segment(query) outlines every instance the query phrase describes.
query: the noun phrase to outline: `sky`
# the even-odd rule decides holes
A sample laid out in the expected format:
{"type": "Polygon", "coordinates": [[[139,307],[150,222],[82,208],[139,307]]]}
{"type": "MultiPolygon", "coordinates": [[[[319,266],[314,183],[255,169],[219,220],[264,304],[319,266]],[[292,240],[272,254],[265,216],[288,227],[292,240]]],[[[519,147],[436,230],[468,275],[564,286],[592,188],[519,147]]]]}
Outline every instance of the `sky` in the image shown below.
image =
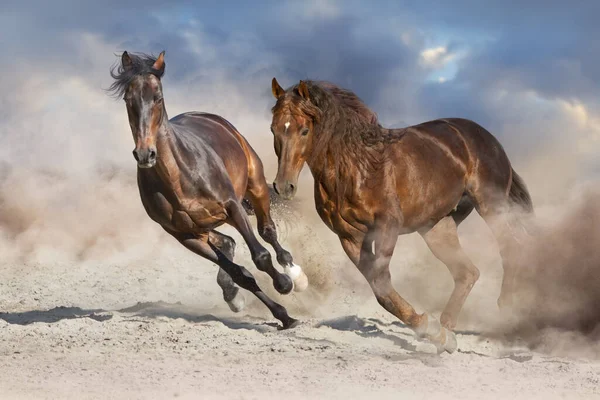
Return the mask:
{"type": "Polygon", "coordinates": [[[123,51],[157,53],[166,50],[165,103],[170,117],[189,110],[218,113],[229,120],[246,136],[265,164],[268,181],[275,177],[276,165],[270,130],[271,80],[274,75],[285,88],[303,79],[328,80],[356,92],[379,116],[384,126],[399,127],[445,117],[469,118],[483,125],[501,140],[516,170],[526,179],[536,203],[555,201],[582,181],[595,179],[600,169],[600,30],[596,20],[600,7],[598,0],[580,0],[575,3],[554,0],[504,1],[354,1],[313,0],[303,1],[154,1],[4,0],[0,6],[0,85],[0,166],[1,204],[19,208],[25,198],[39,208],[54,210],[66,197],[81,207],[77,194],[83,185],[101,196],[98,182],[118,176],[135,196],[135,162],[131,154],[133,144],[123,101],[109,97],[105,91],[111,84],[109,71],[123,51]]]}
{"type": "Polygon", "coordinates": [[[400,126],[434,118],[456,116],[474,119],[499,136],[518,157],[528,153],[539,142],[567,133],[548,128],[574,123],[586,127],[590,135],[577,138],[583,142],[595,141],[598,131],[600,72],[600,29],[594,19],[600,10],[598,1],[577,1],[577,8],[558,1],[385,1],[171,1],[114,1],[92,2],[68,1],[6,1],[0,7],[0,46],[4,51],[2,85],[13,89],[13,98],[3,99],[5,113],[14,114],[10,106],[28,107],[17,103],[20,89],[45,91],[47,85],[56,85],[37,110],[43,113],[67,104],[87,89],[95,95],[110,83],[108,69],[121,51],[167,52],[167,86],[188,88],[189,97],[196,86],[204,91],[194,93],[198,104],[208,104],[211,96],[219,110],[231,95],[242,96],[252,110],[264,115],[273,102],[269,97],[269,79],[275,75],[285,87],[305,78],[329,80],[357,92],[380,116],[388,126],[400,126]],[[513,144],[509,127],[514,125],[517,131],[524,125],[537,126],[513,144]],[[76,78],[83,87],[75,88],[75,92],[62,93],[59,81],[76,78]],[[239,87],[220,92],[207,87],[212,83],[239,87]]]}

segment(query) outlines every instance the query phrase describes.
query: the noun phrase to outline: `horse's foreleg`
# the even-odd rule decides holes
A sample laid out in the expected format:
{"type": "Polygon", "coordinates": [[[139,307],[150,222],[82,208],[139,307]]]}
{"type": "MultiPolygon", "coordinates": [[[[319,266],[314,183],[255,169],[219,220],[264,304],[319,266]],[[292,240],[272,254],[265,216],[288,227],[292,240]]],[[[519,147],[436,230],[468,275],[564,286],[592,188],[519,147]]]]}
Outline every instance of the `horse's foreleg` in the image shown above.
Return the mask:
{"type": "MultiPolygon", "coordinates": [[[[217,282],[222,290],[224,299],[227,303],[230,309],[234,312],[240,312],[245,306],[245,298],[229,274],[219,267],[219,270],[217,276],[217,282]]],[[[234,239],[217,231],[211,231],[209,234],[209,241],[223,253],[229,260],[233,262],[235,253],[235,246],[236,244],[234,239]]]]}
{"type": "Polygon", "coordinates": [[[255,185],[249,189],[247,195],[253,206],[256,215],[259,235],[268,243],[272,246],[276,253],[276,257],[279,264],[283,267],[285,272],[294,281],[294,290],[298,292],[304,291],[308,286],[308,278],[300,266],[294,263],[291,253],[283,248],[279,243],[275,224],[270,214],[270,197],[268,187],[264,181],[262,185],[255,185]]]}
{"type": "Polygon", "coordinates": [[[259,287],[256,281],[250,272],[245,268],[232,262],[211,240],[210,235],[204,235],[200,237],[189,235],[174,234],[175,237],[189,250],[215,263],[227,273],[237,285],[251,292],[268,307],[274,317],[282,323],[284,329],[290,328],[296,325],[298,321],[290,317],[285,308],[268,297],[259,287]]]}
{"type": "Polygon", "coordinates": [[[455,284],[454,289],[441,316],[441,324],[446,328],[452,330],[455,328],[459,314],[473,286],[479,278],[479,270],[470,260],[461,247],[458,237],[456,223],[452,217],[448,216],[439,221],[434,227],[426,232],[421,233],[423,238],[434,255],[447,266],[454,280],[455,284]]]}
{"type": "Polygon", "coordinates": [[[420,336],[428,339],[437,346],[439,351],[453,352],[456,348],[456,341],[454,333],[443,328],[436,319],[426,314],[418,314],[411,305],[397,293],[392,284],[389,265],[399,233],[394,229],[379,229],[358,239],[342,238],[342,245],[348,256],[355,264],[366,279],[373,291],[379,304],[385,309],[410,327],[420,336]]]}
{"type": "Polygon", "coordinates": [[[237,229],[244,239],[248,246],[254,263],[258,269],[268,274],[273,280],[273,284],[276,290],[282,294],[287,294],[291,292],[294,285],[292,280],[287,274],[282,274],[274,268],[269,250],[262,246],[254,234],[248,216],[240,203],[236,201],[231,201],[227,208],[230,218],[228,222],[237,229]]]}

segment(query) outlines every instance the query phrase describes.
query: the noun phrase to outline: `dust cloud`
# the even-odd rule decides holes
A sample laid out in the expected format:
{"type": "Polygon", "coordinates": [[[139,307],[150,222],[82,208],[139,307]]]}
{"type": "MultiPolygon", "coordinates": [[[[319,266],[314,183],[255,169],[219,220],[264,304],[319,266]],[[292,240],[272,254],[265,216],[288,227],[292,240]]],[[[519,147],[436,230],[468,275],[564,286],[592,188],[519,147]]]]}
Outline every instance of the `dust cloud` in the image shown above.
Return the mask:
{"type": "MultiPolygon", "coordinates": [[[[141,205],[135,179],[135,163],[131,154],[132,144],[124,105],[110,98],[102,89],[109,86],[108,68],[113,60],[112,47],[87,37],[89,54],[82,45],[83,58],[87,54],[95,66],[84,75],[55,74],[51,78],[27,69],[10,82],[21,97],[5,104],[0,130],[0,251],[3,264],[21,268],[34,264],[71,263],[75,271],[80,263],[103,265],[140,265],[166,254],[176,254],[189,260],[195,257],[180,246],[147,217],[141,205]]],[[[457,328],[478,330],[491,334],[502,332],[507,340],[523,340],[531,346],[549,351],[586,353],[600,350],[589,343],[599,336],[600,305],[600,231],[596,228],[600,214],[600,186],[592,180],[582,189],[571,184],[580,171],[577,157],[562,161],[568,174],[542,177],[560,146],[547,145],[526,161],[512,160],[533,194],[538,229],[519,255],[521,276],[518,319],[507,326],[499,315],[496,304],[502,273],[498,247],[490,231],[476,214],[469,217],[459,229],[462,244],[482,274],[464,308],[457,328]]],[[[365,281],[343,253],[337,237],[325,227],[316,214],[312,200],[312,179],[306,167],[301,176],[299,198],[290,204],[274,207],[274,215],[282,242],[305,269],[311,283],[309,291],[281,300],[292,311],[313,318],[352,314],[384,315],[365,281]]],[[[268,182],[274,178],[277,164],[269,132],[271,99],[268,90],[270,76],[264,75],[265,87],[220,79],[196,81],[192,75],[186,82],[170,82],[168,68],[165,83],[165,102],[170,116],[192,110],[214,112],[228,119],[244,134],[263,160],[268,182]]],[[[418,234],[400,237],[392,263],[392,273],[396,289],[420,311],[441,312],[453,286],[448,270],[428,251],[418,234]]],[[[247,249],[236,232],[226,231],[237,239],[239,263],[251,265],[247,249]]],[[[257,274],[260,284],[271,294],[275,293],[265,276],[257,274]]],[[[508,150],[515,147],[510,136],[502,135],[508,150]]],[[[197,260],[206,269],[215,269],[209,262],[197,260]]],[[[515,136],[532,128],[517,127],[515,136]]],[[[176,267],[169,274],[178,274],[176,267]]]]}

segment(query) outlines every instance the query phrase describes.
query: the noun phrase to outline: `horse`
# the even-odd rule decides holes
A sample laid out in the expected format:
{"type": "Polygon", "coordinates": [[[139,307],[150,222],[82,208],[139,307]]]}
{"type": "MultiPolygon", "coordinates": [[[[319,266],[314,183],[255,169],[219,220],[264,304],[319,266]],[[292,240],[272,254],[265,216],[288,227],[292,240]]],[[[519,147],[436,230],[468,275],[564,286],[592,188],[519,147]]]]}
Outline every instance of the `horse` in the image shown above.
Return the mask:
{"type": "Polygon", "coordinates": [[[251,146],[235,127],[221,116],[202,112],[187,112],[168,119],[161,81],[165,71],[165,51],[156,57],[140,53],[132,55],[126,51],[121,54],[121,62],[110,69],[114,81],[109,89],[115,97],[122,97],[125,103],[129,122],[135,145],[133,155],[137,163],[137,182],[143,206],[148,216],[186,248],[219,266],[217,281],[222,290],[224,299],[232,311],[239,312],[244,308],[245,299],[238,287],[248,290],[261,300],[285,329],[295,326],[299,321],[289,316],[285,308],[268,297],[259,287],[252,274],[244,267],[234,263],[236,240],[215,230],[221,225],[229,224],[239,232],[249,248],[253,262],[259,270],[267,273],[272,279],[274,288],[281,294],[305,290],[309,282],[301,267],[294,263],[292,255],[278,243],[276,228],[270,214],[270,196],[261,161],[251,146]],[[259,235],[275,249],[277,262],[285,269],[281,274],[273,265],[270,252],[260,243],[254,233],[243,203],[247,199],[256,216],[259,235]]]}
{"type": "Polygon", "coordinates": [[[439,119],[399,129],[386,129],[378,121],[377,115],[353,92],[328,82],[305,80],[284,90],[273,77],[271,88],[276,101],[273,107],[271,129],[279,165],[273,187],[284,199],[291,199],[297,191],[298,176],[306,163],[314,179],[314,197],[316,209],[323,222],[338,236],[344,251],[367,280],[379,304],[412,329],[420,337],[428,339],[437,346],[439,352],[453,352],[458,348],[454,331],[460,311],[480,273],[461,248],[457,232],[458,226],[475,208],[490,227],[500,245],[504,273],[498,305],[504,311],[512,303],[515,283],[516,265],[510,251],[518,240],[513,229],[515,220],[524,228],[522,216],[533,213],[531,197],[523,180],[514,170],[501,144],[490,132],[471,120],[455,118],[439,119]],[[454,280],[454,288],[439,321],[428,313],[418,314],[410,303],[401,297],[392,286],[389,264],[399,235],[417,232],[422,236],[432,253],[447,266],[454,280]]]}

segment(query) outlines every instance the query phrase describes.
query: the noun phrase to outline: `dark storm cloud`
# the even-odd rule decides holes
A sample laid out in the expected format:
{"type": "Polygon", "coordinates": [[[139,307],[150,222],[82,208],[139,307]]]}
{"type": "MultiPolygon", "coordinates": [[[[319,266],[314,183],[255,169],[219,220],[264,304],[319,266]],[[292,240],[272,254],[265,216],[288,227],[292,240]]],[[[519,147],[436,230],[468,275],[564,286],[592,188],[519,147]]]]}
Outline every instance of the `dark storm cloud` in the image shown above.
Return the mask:
{"type": "MultiPolygon", "coordinates": [[[[359,17],[351,8],[342,9],[338,18],[297,18],[303,29],[286,29],[287,20],[283,21],[280,15],[286,15],[286,3],[266,2],[251,5],[246,2],[208,2],[198,3],[182,2],[146,1],[124,2],[80,2],[72,1],[44,2],[10,2],[2,6],[3,19],[11,22],[2,28],[4,36],[13,38],[7,45],[16,57],[28,59],[58,59],[67,63],[77,55],[71,53],[68,39],[82,32],[100,35],[107,41],[120,43],[120,49],[155,51],[167,49],[169,64],[169,77],[174,78],[181,77],[190,70],[205,67],[202,57],[192,57],[189,46],[181,37],[182,30],[202,36],[204,43],[217,50],[219,62],[237,78],[243,78],[248,66],[260,59],[264,53],[274,54],[280,63],[273,66],[273,72],[284,72],[284,78],[311,78],[332,80],[353,88],[368,101],[374,100],[387,75],[395,68],[414,64],[415,54],[406,48],[393,34],[361,35],[355,28],[377,22],[374,16],[359,17]],[[254,59],[238,55],[219,47],[246,34],[257,39],[249,44],[256,47],[249,53],[254,59]],[[191,21],[199,22],[192,26],[191,21]]],[[[303,8],[295,6],[294,13],[303,8]]]]}
{"type": "MultiPolygon", "coordinates": [[[[548,98],[578,99],[593,107],[600,87],[600,40],[600,30],[595,20],[600,8],[598,1],[581,1],[572,6],[563,2],[534,0],[526,2],[508,1],[484,2],[469,0],[446,2],[381,1],[376,3],[352,1],[331,3],[332,13],[321,15],[319,9],[330,4],[322,2],[171,1],[111,1],[97,2],[63,1],[39,1],[24,2],[8,1],[1,6],[0,36],[6,55],[0,62],[7,66],[15,57],[38,63],[48,61],[71,66],[79,57],[72,45],[78,34],[91,33],[116,46],[114,52],[137,50],[155,52],[167,49],[167,79],[176,80],[210,81],[217,70],[230,80],[261,87],[247,94],[269,96],[269,80],[274,74],[286,87],[303,78],[330,80],[352,89],[379,112],[392,115],[396,109],[399,116],[387,118],[390,122],[424,117],[459,116],[471,118],[493,127],[502,121],[501,111],[490,106],[490,98],[499,87],[512,91],[531,89],[548,98]],[[446,46],[449,53],[466,50],[467,56],[457,61],[455,79],[442,85],[424,81],[429,71],[418,64],[419,53],[427,44],[446,46]],[[391,85],[397,87],[397,97],[381,99],[381,95],[391,85]],[[415,39],[411,46],[399,38],[408,31],[415,39]],[[407,115],[409,103],[419,109],[418,115],[407,115]],[[199,50],[191,47],[189,37],[200,39],[199,50]]],[[[116,61],[112,54],[106,54],[107,66],[116,61]]]]}
{"type": "Polygon", "coordinates": [[[399,68],[403,68],[407,77],[413,73],[418,53],[404,45],[398,38],[388,34],[380,34],[362,38],[356,28],[362,24],[359,18],[351,15],[344,15],[338,18],[305,23],[306,29],[289,33],[284,30],[262,32],[261,37],[265,39],[266,48],[277,55],[282,65],[287,65],[290,70],[286,77],[295,80],[282,83],[286,86],[297,83],[297,79],[307,79],[328,80],[352,89],[368,103],[374,103],[382,87],[387,83],[391,73],[399,68]]]}

